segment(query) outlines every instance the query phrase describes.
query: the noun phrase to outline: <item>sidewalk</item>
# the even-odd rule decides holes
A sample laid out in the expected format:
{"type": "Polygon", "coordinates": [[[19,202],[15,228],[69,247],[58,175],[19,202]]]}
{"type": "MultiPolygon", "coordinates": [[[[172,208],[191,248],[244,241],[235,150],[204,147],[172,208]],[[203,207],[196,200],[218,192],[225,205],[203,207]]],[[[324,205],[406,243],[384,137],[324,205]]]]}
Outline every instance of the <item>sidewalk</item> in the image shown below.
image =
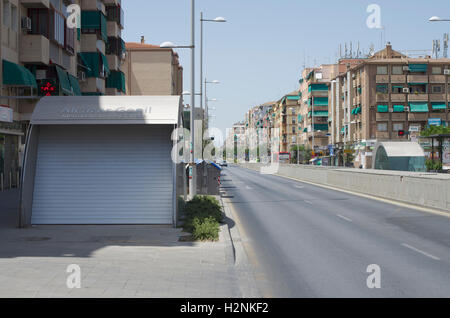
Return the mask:
{"type": "Polygon", "coordinates": [[[252,281],[252,275],[241,267],[235,266],[231,241],[227,225],[223,225],[219,243],[191,243],[178,241],[183,234],[180,229],[175,229],[169,226],[40,226],[27,229],[18,229],[15,215],[18,192],[11,191],[0,194],[0,297],[172,297],[257,297],[252,281]],[[81,289],[67,289],[66,282],[69,275],[66,271],[69,264],[78,264],[81,268],[81,289]]]}

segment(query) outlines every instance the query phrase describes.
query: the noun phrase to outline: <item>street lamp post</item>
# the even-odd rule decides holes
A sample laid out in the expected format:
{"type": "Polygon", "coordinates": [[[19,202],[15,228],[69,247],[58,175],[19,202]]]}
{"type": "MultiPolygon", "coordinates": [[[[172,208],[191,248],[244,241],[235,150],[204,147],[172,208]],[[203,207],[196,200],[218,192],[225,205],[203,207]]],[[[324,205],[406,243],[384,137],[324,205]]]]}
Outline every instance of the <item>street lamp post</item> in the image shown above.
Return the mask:
{"type": "MultiPolygon", "coordinates": [[[[200,102],[200,108],[203,108],[203,23],[205,22],[222,23],[226,22],[226,19],[222,17],[217,17],[214,19],[204,19],[203,16],[203,12],[200,12],[200,97],[201,95],[200,102]]],[[[205,102],[205,107],[206,105],[206,100],[205,102]]],[[[207,115],[206,118],[208,118],[207,115]]],[[[205,94],[206,96],[206,91],[205,94]]]]}
{"type": "Polygon", "coordinates": [[[189,180],[189,186],[190,196],[193,198],[196,194],[196,180],[195,157],[195,0],[191,0],[191,46],[177,46],[170,42],[165,42],[160,45],[161,48],[190,48],[192,53],[191,56],[191,101],[190,124],[190,134],[191,140],[190,145],[191,149],[190,158],[189,168],[191,178],[189,180]]]}

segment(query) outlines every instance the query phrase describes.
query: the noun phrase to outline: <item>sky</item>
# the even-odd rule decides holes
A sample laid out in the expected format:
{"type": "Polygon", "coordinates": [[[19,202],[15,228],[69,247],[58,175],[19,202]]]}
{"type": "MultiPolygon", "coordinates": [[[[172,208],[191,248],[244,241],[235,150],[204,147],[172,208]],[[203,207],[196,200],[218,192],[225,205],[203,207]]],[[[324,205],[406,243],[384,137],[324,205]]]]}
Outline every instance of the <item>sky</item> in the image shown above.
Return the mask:
{"type": "MultiPolygon", "coordinates": [[[[211,114],[215,115],[211,120],[211,125],[223,131],[244,118],[244,114],[253,106],[280,99],[285,94],[297,89],[303,66],[311,67],[335,62],[339,51],[339,45],[352,42],[354,51],[359,41],[361,51],[368,53],[370,46],[374,45],[376,51],[380,49],[384,42],[390,41],[395,50],[431,50],[433,39],[442,39],[445,32],[450,33],[450,22],[429,23],[428,19],[433,16],[450,19],[450,0],[348,0],[342,1],[328,0],[196,0],[196,44],[199,48],[199,12],[203,11],[205,19],[213,19],[219,16],[227,18],[227,23],[204,23],[204,73],[208,80],[219,80],[220,84],[208,86],[208,97],[218,102],[210,102],[211,114]],[[380,6],[381,25],[385,28],[384,37],[382,29],[369,28],[366,22],[371,13],[366,10],[372,3],[380,6]]],[[[145,36],[146,43],[158,45],[168,40],[178,45],[189,45],[191,33],[190,25],[190,0],[122,0],[125,16],[124,40],[128,42],[139,42],[141,35],[145,36]]],[[[191,67],[190,50],[178,49],[184,72],[184,90],[190,90],[191,67]]],[[[199,92],[199,50],[196,51],[196,91],[199,92]]]]}

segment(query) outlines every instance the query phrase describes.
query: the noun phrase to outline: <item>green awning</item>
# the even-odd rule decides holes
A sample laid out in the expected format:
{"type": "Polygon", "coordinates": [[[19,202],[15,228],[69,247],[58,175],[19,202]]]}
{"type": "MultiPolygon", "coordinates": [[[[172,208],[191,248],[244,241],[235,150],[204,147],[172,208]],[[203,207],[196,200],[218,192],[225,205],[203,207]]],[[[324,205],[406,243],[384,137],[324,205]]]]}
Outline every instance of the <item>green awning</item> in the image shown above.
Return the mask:
{"type": "Polygon", "coordinates": [[[328,131],[329,128],[327,124],[315,124],[314,127],[315,131],[319,131],[317,130],[324,131],[328,131]]]}
{"type": "Polygon", "coordinates": [[[394,105],[393,108],[393,112],[398,113],[404,112],[404,106],[402,105],[394,105]]]}
{"type": "Polygon", "coordinates": [[[36,80],[33,74],[26,68],[22,66],[15,63],[4,60],[2,61],[3,69],[2,79],[4,85],[25,86],[29,86],[35,88],[37,88],[36,80]]]}
{"type": "Polygon", "coordinates": [[[439,103],[432,103],[432,109],[435,110],[444,110],[448,107],[446,107],[446,103],[445,102],[441,102],[439,103]]]}
{"type": "Polygon", "coordinates": [[[317,91],[328,91],[328,85],[326,84],[313,84],[309,85],[308,91],[310,92],[317,91]]]}
{"type": "Polygon", "coordinates": [[[315,97],[314,100],[314,105],[317,106],[328,106],[328,97],[315,97]]]}
{"type": "Polygon", "coordinates": [[[410,72],[427,72],[428,65],[426,64],[409,64],[409,68],[410,72]]]}
{"type": "Polygon", "coordinates": [[[105,15],[100,11],[96,10],[97,11],[82,11],[81,16],[81,28],[84,30],[99,30],[104,41],[106,42],[108,41],[107,32],[107,20],[105,15]]]}
{"type": "Polygon", "coordinates": [[[298,115],[298,122],[299,122],[303,120],[303,116],[302,115],[298,115]]]}
{"type": "Polygon", "coordinates": [[[300,96],[287,96],[287,100],[298,101],[300,98],[300,96]]]}
{"type": "Polygon", "coordinates": [[[307,132],[308,130],[308,128],[304,128],[303,132],[307,132]]]}
{"type": "Polygon", "coordinates": [[[73,95],[72,88],[68,75],[68,73],[58,66],[56,66],[57,76],[58,76],[60,88],[61,92],[65,94],[66,95],[73,95]]]}
{"type": "Polygon", "coordinates": [[[388,105],[378,105],[377,108],[377,112],[381,113],[385,113],[389,112],[389,109],[388,105]]]}
{"type": "Polygon", "coordinates": [[[410,112],[418,113],[427,112],[429,111],[427,103],[410,103],[410,112]]]}
{"type": "Polygon", "coordinates": [[[124,93],[126,92],[125,76],[123,72],[119,71],[111,71],[110,75],[109,76],[106,81],[106,87],[109,88],[115,88],[124,93]]]}
{"type": "Polygon", "coordinates": [[[98,52],[82,52],[78,54],[85,65],[88,69],[86,71],[86,76],[89,77],[99,77],[100,75],[100,57],[98,52]]]}
{"type": "Polygon", "coordinates": [[[362,110],[361,107],[357,107],[353,109],[351,113],[352,114],[356,115],[361,113],[362,110]]]}
{"type": "Polygon", "coordinates": [[[105,71],[105,77],[108,77],[110,73],[109,63],[108,62],[106,56],[102,53],[100,53],[102,61],[105,71]]]}
{"type": "Polygon", "coordinates": [[[314,111],[314,116],[317,117],[328,117],[329,113],[328,115],[328,111],[314,111]]]}
{"type": "Polygon", "coordinates": [[[103,93],[97,92],[84,92],[83,91],[82,96],[103,96],[103,93]]]}
{"type": "Polygon", "coordinates": [[[77,78],[69,74],[68,77],[75,96],[80,96],[82,95],[78,80],[77,78]]]}

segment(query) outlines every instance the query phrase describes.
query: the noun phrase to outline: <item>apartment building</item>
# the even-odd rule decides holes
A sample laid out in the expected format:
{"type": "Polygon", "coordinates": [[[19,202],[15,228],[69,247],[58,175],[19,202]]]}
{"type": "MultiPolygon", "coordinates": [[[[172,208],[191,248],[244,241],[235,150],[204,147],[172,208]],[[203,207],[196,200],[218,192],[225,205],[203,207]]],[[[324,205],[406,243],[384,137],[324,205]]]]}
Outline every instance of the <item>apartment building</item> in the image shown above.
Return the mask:
{"type": "Polygon", "coordinates": [[[123,94],[125,85],[124,76],[120,68],[125,55],[125,46],[121,36],[124,16],[120,0],[1,0],[0,31],[0,72],[2,76],[0,83],[0,173],[4,186],[17,186],[19,180],[18,173],[20,167],[27,126],[37,101],[43,96],[66,95],[110,95],[123,94]],[[67,9],[70,4],[78,4],[81,9],[81,28],[68,28],[67,21],[70,15],[67,9]]]}
{"type": "Polygon", "coordinates": [[[140,43],[126,43],[127,56],[123,68],[125,74],[127,93],[129,95],[181,95],[183,90],[183,68],[180,63],[178,54],[171,49],[167,48],[161,48],[158,46],[144,43],[146,42],[143,36],[140,43]]]}
{"type": "Polygon", "coordinates": [[[372,168],[372,152],[375,142],[389,140],[398,141],[415,140],[427,125],[448,125],[449,120],[448,111],[448,105],[450,94],[448,85],[450,72],[450,59],[434,59],[430,57],[418,58],[411,58],[392,49],[392,45],[388,44],[385,49],[362,61],[358,64],[350,67],[344,72],[338,75],[331,86],[330,96],[333,96],[332,115],[333,120],[331,124],[332,136],[332,144],[337,145],[343,145],[355,149],[356,153],[355,165],[367,168],[372,168]]]}
{"type": "Polygon", "coordinates": [[[328,148],[329,124],[329,89],[332,78],[337,74],[339,66],[335,64],[321,66],[316,68],[305,68],[302,72],[302,77],[300,80],[300,92],[298,120],[298,134],[299,144],[305,145],[309,148],[318,151],[324,151],[328,148]]]}
{"type": "Polygon", "coordinates": [[[252,161],[256,161],[258,157],[258,149],[260,149],[260,145],[263,144],[270,145],[271,131],[272,126],[273,128],[273,109],[277,102],[268,102],[261,105],[253,107],[252,109],[245,114],[245,120],[244,120],[246,132],[245,131],[246,140],[248,144],[249,154],[248,160],[252,161]]]}

